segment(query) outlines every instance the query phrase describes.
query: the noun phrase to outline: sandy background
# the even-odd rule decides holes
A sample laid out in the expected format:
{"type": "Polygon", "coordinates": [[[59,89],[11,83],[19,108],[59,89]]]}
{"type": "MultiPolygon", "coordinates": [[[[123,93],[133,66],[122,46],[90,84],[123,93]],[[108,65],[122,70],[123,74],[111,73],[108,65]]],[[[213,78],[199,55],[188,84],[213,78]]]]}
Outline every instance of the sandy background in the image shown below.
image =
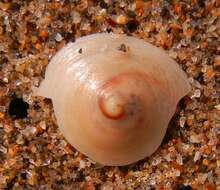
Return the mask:
{"type": "Polygon", "coordinates": [[[93,190],[97,189],[108,190],[117,190],[136,189],[141,190],[156,189],[165,190],[169,189],[184,190],[196,189],[209,190],[220,189],[220,84],[220,0],[125,0],[121,1],[107,0],[53,0],[0,0],[0,189],[11,190],[27,190],[31,189],[46,190],[75,190],[80,189],[93,190]],[[141,38],[165,50],[186,71],[192,87],[190,94],[181,101],[176,114],[171,123],[166,136],[162,145],[152,156],[132,165],[124,167],[104,167],[94,163],[79,153],[67,143],[58,129],[50,100],[32,97],[31,87],[39,85],[44,76],[45,68],[53,55],[68,42],[73,41],[80,36],[105,31],[105,32],[124,33],[141,38]]]}

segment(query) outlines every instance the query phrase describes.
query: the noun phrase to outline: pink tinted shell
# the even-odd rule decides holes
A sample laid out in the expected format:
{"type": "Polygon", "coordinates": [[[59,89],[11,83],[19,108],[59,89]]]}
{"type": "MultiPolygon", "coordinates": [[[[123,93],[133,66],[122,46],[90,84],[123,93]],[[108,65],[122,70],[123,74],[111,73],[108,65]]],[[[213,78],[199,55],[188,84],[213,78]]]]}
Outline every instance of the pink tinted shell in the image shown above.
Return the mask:
{"type": "Polygon", "coordinates": [[[71,145],[92,159],[104,165],[126,165],[135,162],[152,154],[160,145],[164,136],[169,122],[175,112],[176,106],[179,100],[189,92],[190,88],[186,75],[172,59],[162,50],[142,40],[124,35],[108,34],[105,33],[101,34],[95,34],[80,38],[74,43],[69,43],[63,48],[53,57],[46,70],[46,75],[40,86],[36,91],[37,95],[44,96],[52,99],[55,113],[60,130],[71,145]]]}

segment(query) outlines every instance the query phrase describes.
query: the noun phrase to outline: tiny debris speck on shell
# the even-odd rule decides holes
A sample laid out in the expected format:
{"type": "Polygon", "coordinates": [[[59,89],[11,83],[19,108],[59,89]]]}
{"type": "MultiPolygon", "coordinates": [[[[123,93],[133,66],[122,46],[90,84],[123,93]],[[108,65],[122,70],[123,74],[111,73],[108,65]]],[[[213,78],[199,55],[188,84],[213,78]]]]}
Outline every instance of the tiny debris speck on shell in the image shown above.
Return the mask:
{"type": "Polygon", "coordinates": [[[128,51],[129,47],[128,47],[124,44],[122,43],[118,48],[119,51],[126,52],[128,51]]]}
{"type": "Polygon", "coordinates": [[[82,53],[82,49],[81,47],[78,51],[81,55],[82,53]]]}

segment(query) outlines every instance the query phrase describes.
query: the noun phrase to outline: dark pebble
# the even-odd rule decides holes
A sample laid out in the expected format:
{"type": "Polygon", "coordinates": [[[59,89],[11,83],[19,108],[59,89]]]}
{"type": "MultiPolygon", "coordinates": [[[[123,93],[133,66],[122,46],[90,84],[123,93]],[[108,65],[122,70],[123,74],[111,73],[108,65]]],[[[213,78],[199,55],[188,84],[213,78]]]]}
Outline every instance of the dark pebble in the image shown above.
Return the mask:
{"type": "Polygon", "coordinates": [[[130,33],[131,31],[131,33],[136,31],[139,24],[136,20],[132,20],[130,21],[126,24],[126,28],[130,33]]]}
{"type": "Polygon", "coordinates": [[[192,190],[192,187],[189,185],[184,186],[186,185],[179,185],[178,187],[177,185],[177,190],[192,190]]]}
{"type": "Polygon", "coordinates": [[[161,16],[161,17],[165,18],[169,18],[170,17],[170,13],[168,9],[165,7],[163,7],[160,14],[161,16]]]}
{"type": "Polygon", "coordinates": [[[129,10],[128,9],[127,14],[129,17],[134,19],[136,17],[136,13],[133,11],[129,10]]]}
{"type": "Polygon", "coordinates": [[[27,179],[27,174],[25,173],[21,173],[20,175],[22,179],[27,179]]]}
{"type": "Polygon", "coordinates": [[[110,33],[113,31],[111,28],[107,28],[106,30],[109,34],[110,33]]]}
{"type": "Polygon", "coordinates": [[[108,4],[107,3],[106,4],[104,0],[100,0],[99,4],[101,8],[107,9],[108,8],[108,4]]]}
{"type": "Polygon", "coordinates": [[[29,107],[29,104],[26,102],[22,100],[24,99],[20,98],[13,98],[10,103],[9,106],[9,114],[10,116],[16,118],[14,119],[19,119],[26,118],[27,116],[27,111],[29,107]]]}
{"type": "Polygon", "coordinates": [[[204,77],[202,72],[200,72],[195,78],[200,84],[204,85],[204,77]]]}
{"type": "Polygon", "coordinates": [[[14,12],[19,11],[21,6],[17,3],[12,3],[10,8],[12,12],[13,11],[14,12]]]}
{"type": "Polygon", "coordinates": [[[198,5],[201,7],[205,7],[205,0],[197,0],[198,5]]]}

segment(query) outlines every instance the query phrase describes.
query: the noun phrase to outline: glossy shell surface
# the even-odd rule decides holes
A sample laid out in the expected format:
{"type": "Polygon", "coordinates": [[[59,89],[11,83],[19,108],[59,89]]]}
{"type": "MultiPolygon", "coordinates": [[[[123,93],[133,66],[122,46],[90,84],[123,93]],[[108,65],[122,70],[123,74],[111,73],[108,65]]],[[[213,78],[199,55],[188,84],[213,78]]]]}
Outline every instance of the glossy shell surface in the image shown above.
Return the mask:
{"type": "Polygon", "coordinates": [[[45,77],[40,86],[36,91],[37,95],[44,96],[52,99],[55,113],[59,127],[64,136],[75,148],[95,161],[105,165],[126,165],[135,162],[152,154],[160,145],[165,134],[169,122],[175,112],[178,101],[189,92],[190,88],[186,75],[172,59],[162,50],[142,40],[136,38],[123,35],[109,34],[95,34],[80,38],[74,43],[69,43],[56,54],[52,59],[47,68],[45,77]]]}

